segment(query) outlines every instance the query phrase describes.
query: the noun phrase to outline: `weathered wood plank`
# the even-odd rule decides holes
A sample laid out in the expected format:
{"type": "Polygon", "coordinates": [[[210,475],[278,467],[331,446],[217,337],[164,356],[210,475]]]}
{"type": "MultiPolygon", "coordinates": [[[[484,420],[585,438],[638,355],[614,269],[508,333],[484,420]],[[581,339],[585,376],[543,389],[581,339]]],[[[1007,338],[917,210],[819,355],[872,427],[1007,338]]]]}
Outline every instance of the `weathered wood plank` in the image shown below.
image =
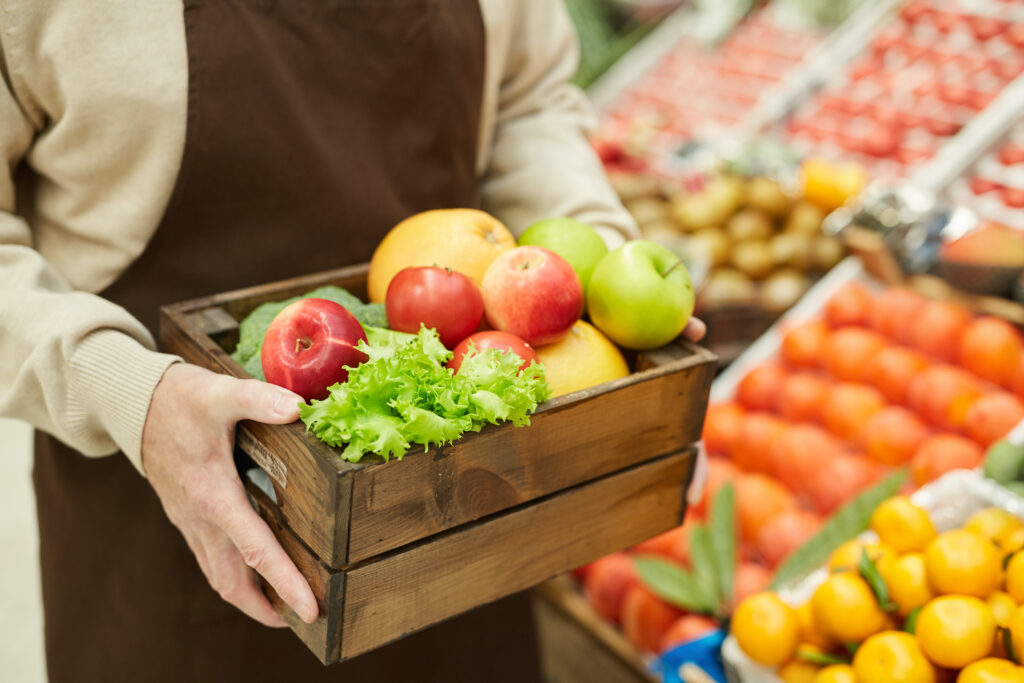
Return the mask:
{"type": "Polygon", "coordinates": [[[276,611],[281,614],[290,627],[325,665],[340,659],[340,622],[343,611],[345,573],[333,572],[323,565],[310,550],[289,530],[276,505],[256,485],[246,481],[246,490],[251,502],[266,522],[286,552],[309,583],[318,603],[320,615],[316,622],[308,624],[299,618],[261,576],[260,583],[276,611]]]}
{"type": "Polygon", "coordinates": [[[619,385],[581,399],[540,409],[533,417],[530,428],[486,428],[436,452],[408,456],[402,461],[362,469],[354,473],[349,562],[356,562],[484,516],[679,449],[699,439],[704,415],[703,395],[711,382],[714,366],[695,355],[679,359],[666,356],[659,360],[672,362],[679,370],[664,373],[659,365],[620,381],[619,385]]]}
{"type": "Polygon", "coordinates": [[[543,677],[546,683],[577,683],[581,681],[600,681],[604,683],[657,683],[658,678],[650,672],[636,648],[631,645],[618,630],[598,616],[578,593],[566,577],[559,577],[536,587],[533,592],[534,617],[537,628],[543,677]]]}
{"type": "Polygon", "coordinates": [[[684,488],[692,473],[694,452],[687,449],[551,496],[541,501],[450,532],[347,570],[341,658],[351,658],[442,620],[529,587],[616,550],[620,550],[679,524],[685,511],[684,488]]]}

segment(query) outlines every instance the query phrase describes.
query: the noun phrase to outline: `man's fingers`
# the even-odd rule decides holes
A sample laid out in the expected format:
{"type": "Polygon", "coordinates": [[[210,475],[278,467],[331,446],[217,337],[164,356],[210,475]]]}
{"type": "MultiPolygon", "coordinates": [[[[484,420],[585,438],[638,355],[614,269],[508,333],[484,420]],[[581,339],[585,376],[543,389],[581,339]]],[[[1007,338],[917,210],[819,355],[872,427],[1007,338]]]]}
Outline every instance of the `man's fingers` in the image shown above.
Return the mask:
{"type": "Polygon", "coordinates": [[[229,503],[216,506],[214,514],[209,521],[222,529],[236,549],[244,563],[264,577],[282,599],[307,623],[312,623],[317,619],[319,612],[315,597],[307,582],[284,551],[266,524],[251,507],[239,485],[229,503]]]}
{"type": "Polygon", "coordinates": [[[685,338],[694,342],[698,342],[702,340],[706,334],[707,330],[705,323],[697,317],[691,317],[687,323],[682,333],[685,338]]]}
{"type": "Polygon", "coordinates": [[[267,626],[277,628],[286,626],[286,622],[275,611],[261,589],[255,575],[244,563],[237,550],[230,541],[215,529],[206,541],[218,547],[208,549],[207,555],[210,560],[210,584],[222,598],[252,618],[267,626]]]}
{"type": "Polygon", "coordinates": [[[270,424],[285,424],[298,420],[298,404],[303,401],[300,396],[281,387],[256,380],[239,380],[226,378],[229,382],[229,390],[226,398],[228,411],[234,421],[248,419],[270,424]]]}

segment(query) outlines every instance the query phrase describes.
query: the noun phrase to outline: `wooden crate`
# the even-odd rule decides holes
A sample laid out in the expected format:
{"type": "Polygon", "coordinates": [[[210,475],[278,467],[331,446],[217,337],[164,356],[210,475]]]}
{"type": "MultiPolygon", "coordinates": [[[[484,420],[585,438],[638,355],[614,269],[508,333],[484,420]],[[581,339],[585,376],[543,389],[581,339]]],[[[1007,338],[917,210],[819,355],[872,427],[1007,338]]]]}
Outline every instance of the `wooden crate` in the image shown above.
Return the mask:
{"type": "Polygon", "coordinates": [[[569,577],[561,576],[537,587],[532,591],[535,622],[537,627],[543,676],[546,683],[576,683],[580,681],[591,681],[605,683],[658,683],[658,678],[650,670],[639,652],[616,627],[599,616],[576,589],[569,577]]]}
{"type": "MultiPolygon", "coordinates": [[[[325,616],[310,628],[291,618],[292,626],[325,663],[358,655],[408,633],[530,585],[676,525],[683,514],[682,488],[691,475],[693,453],[688,447],[699,438],[716,361],[712,353],[683,341],[635,356],[633,375],[549,401],[537,409],[530,427],[489,426],[450,445],[384,463],[374,457],[356,465],[340,459],[338,452],[308,434],[301,422],[283,426],[241,422],[236,442],[272,479],[274,498],[251,491],[260,509],[314,587],[325,616]],[[517,570],[500,581],[490,573],[506,574],[511,566],[517,570]],[[471,561],[474,553],[482,553],[486,564],[471,561]],[[630,509],[628,516],[608,502],[630,509]]],[[[163,349],[212,370],[246,378],[247,374],[228,354],[238,341],[238,322],[261,303],[281,300],[332,283],[365,298],[366,265],[288,280],[165,307],[160,314],[163,349]]]]}

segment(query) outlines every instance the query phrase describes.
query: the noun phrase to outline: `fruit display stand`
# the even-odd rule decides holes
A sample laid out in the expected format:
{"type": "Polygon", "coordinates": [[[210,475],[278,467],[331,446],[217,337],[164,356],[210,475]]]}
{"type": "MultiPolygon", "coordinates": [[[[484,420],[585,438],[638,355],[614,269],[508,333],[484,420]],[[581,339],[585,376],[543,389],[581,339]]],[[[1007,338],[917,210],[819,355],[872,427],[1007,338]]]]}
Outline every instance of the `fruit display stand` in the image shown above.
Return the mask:
{"type": "MultiPolygon", "coordinates": [[[[345,660],[450,617],[533,585],[679,524],[686,509],[683,494],[690,477],[716,361],[712,353],[679,340],[663,348],[634,354],[630,376],[547,401],[534,413],[530,427],[489,426],[452,443],[385,463],[368,457],[359,465],[342,460],[338,452],[308,434],[301,422],[282,426],[240,422],[235,445],[267,474],[271,487],[246,482],[251,499],[314,590],[322,615],[312,626],[301,621],[265,586],[290,626],[324,664],[345,660]]],[[[249,376],[228,354],[237,343],[239,321],[261,303],[280,300],[333,283],[366,300],[366,265],[297,278],[165,307],[160,313],[163,348],[205,368],[237,377],[249,376]]]]}
{"type": "MultiPolygon", "coordinates": [[[[961,527],[972,514],[987,508],[998,508],[1024,520],[1024,500],[976,472],[961,470],[951,472],[918,490],[911,496],[911,500],[926,511],[936,529],[940,532],[961,527]]],[[[783,683],[775,670],[758,664],[750,659],[739,647],[734,636],[729,635],[722,647],[723,658],[732,677],[744,683],[783,683]]],[[[779,588],[779,597],[791,606],[806,602],[828,576],[828,570],[823,567],[779,588]]],[[[860,536],[860,540],[870,543],[878,542],[878,536],[869,530],[860,536]]]]}
{"type": "Polygon", "coordinates": [[[771,110],[760,114],[757,123],[765,132],[793,142],[799,148],[817,156],[855,161],[866,167],[871,178],[885,180],[906,178],[935,158],[975,116],[989,107],[1003,89],[1024,71],[1024,16],[1018,6],[1003,2],[962,2],[955,0],[910,0],[872,26],[865,24],[860,33],[859,50],[838,44],[827,60],[803,74],[797,86],[771,110]]]}
{"type": "Polygon", "coordinates": [[[829,217],[830,229],[840,232],[849,248],[862,260],[866,269],[875,279],[888,285],[903,284],[932,297],[958,301],[974,311],[998,316],[1024,326],[1024,313],[1018,281],[1021,271],[1019,240],[1015,240],[1012,230],[1024,231],[1024,207],[1018,207],[1015,194],[1024,187],[1024,156],[1015,155],[1024,135],[1019,113],[1024,107],[1024,75],[1020,75],[929,164],[917,172],[905,184],[895,188],[875,187],[863,195],[859,201],[829,217]],[[916,253],[905,248],[902,237],[915,224],[932,226],[916,253]],[[977,241],[979,229],[1009,231],[999,242],[977,241]],[[876,217],[895,207],[901,214],[901,220],[890,226],[883,225],[876,217]]]}

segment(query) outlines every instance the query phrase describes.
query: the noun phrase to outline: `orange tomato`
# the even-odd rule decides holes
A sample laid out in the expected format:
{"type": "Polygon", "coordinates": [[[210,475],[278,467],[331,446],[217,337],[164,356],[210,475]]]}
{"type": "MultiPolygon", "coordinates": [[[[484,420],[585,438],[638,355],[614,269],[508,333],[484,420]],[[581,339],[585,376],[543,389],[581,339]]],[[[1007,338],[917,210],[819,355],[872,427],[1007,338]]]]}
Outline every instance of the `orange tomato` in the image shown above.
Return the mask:
{"type": "Polygon", "coordinates": [[[975,377],[961,369],[947,365],[936,365],[927,369],[912,380],[908,390],[908,404],[921,417],[939,427],[949,430],[959,430],[964,426],[968,409],[974,401],[982,395],[981,383],[975,377]]]}
{"type": "Polygon", "coordinates": [[[909,343],[914,319],[922,307],[926,304],[926,300],[920,295],[907,287],[891,287],[882,292],[877,298],[876,303],[871,315],[871,323],[873,327],[888,338],[901,343],[909,343]]]}
{"type": "Polygon", "coordinates": [[[780,513],[796,506],[796,501],[792,493],[776,480],[761,474],[742,474],[734,482],[735,489],[736,511],[741,538],[750,541],[755,541],[762,526],[780,513]]]}
{"type": "Polygon", "coordinates": [[[737,387],[736,397],[741,404],[749,409],[756,410],[770,411],[775,409],[783,381],[786,376],[786,371],[780,363],[771,361],[760,364],[749,371],[739,383],[737,387]]]}
{"type": "Polygon", "coordinates": [[[919,350],[931,356],[947,362],[955,361],[958,351],[960,337],[970,322],[972,315],[965,307],[946,301],[929,301],[918,312],[913,322],[910,344],[919,350]]]}
{"type": "Polygon", "coordinates": [[[1012,386],[1012,377],[1017,368],[1024,345],[1019,332],[1007,321],[991,316],[984,316],[976,319],[965,329],[960,339],[959,358],[961,365],[985,380],[1006,386],[1012,386]]]}
{"type": "Polygon", "coordinates": [[[732,461],[741,469],[754,472],[767,472],[772,470],[772,452],[774,445],[781,437],[786,428],[785,422],[771,414],[751,411],[744,416],[731,454],[732,461]]]}
{"type": "Polygon", "coordinates": [[[659,645],[659,652],[664,652],[676,646],[699,638],[717,629],[717,623],[707,617],[694,614],[685,614],[672,623],[662,636],[659,645]]]}
{"type": "Polygon", "coordinates": [[[747,597],[767,589],[772,579],[772,573],[761,564],[749,561],[741,561],[736,568],[734,582],[734,606],[747,597]]]}
{"type": "Polygon", "coordinates": [[[696,523],[688,518],[682,525],[637,544],[631,551],[636,554],[655,554],[678,560],[683,564],[689,564],[689,556],[688,551],[684,557],[677,557],[673,551],[681,541],[688,547],[689,532],[696,523]]]}
{"type": "Polygon", "coordinates": [[[866,325],[870,318],[871,311],[875,303],[875,296],[863,285],[856,282],[850,282],[842,286],[827,303],[825,309],[825,321],[834,328],[847,325],[866,325]]]}
{"type": "Polygon", "coordinates": [[[885,339],[880,335],[870,330],[854,327],[844,327],[831,333],[825,342],[824,351],[824,360],[825,368],[829,374],[841,381],[861,381],[866,379],[868,369],[872,361],[886,345],[885,339]]]}
{"type": "Polygon", "coordinates": [[[886,406],[884,398],[876,389],[863,385],[844,382],[833,385],[829,390],[828,401],[823,412],[823,421],[829,431],[843,439],[853,441],[871,418],[886,406]]]}
{"type": "Polygon", "coordinates": [[[915,482],[919,485],[923,485],[954,469],[972,469],[981,464],[984,454],[981,448],[974,441],[955,434],[938,434],[928,438],[918,448],[911,462],[911,469],[915,482]]]}
{"type": "Polygon", "coordinates": [[[727,459],[716,457],[708,457],[708,477],[702,497],[698,504],[693,507],[693,514],[698,517],[704,517],[711,504],[720,488],[740,474],[740,470],[727,459]]]}
{"type": "Polygon", "coordinates": [[[1024,398],[1024,353],[1022,353],[1018,361],[1018,363],[1011,377],[1010,383],[1010,387],[1017,396],[1024,398]]]}
{"type": "Polygon", "coordinates": [[[703,437],[707,451],[713,454],[729,454],[737,437],[745,411],[738,403],[712,403],[708,408],[705,418],[703,430],[703,437]]]}
{"type": "Polygon", "coordinates": [[[878,463],[885,465],[901,465],[909,461],[929,433],[927,428],[915,414],[900,406],[889,406],[874,415],[866,424],[860,435],[860,443],[864,448],[868,457],[878,463]]]}
{"type": "Polygon", "coordinates": [[[810,487],[816,472],[824,461],[844,452],[844,445],[835,437],[816,425],[801,424],[790,427],[777,442],[773,451],[774,475],[792,490],[805,495],[809,494],[810,487]]]}
{"type": "Polygon", "coordinates": [[[782,416],[792,421],[816,421],[820,419],[822,409],[827,399],[829,382],[817,375],[805,372],[791,373],[785,380],[780,393],[778,409],[782,416]]]}
{"type": "Polygon", "coordinates": [[[823,345],[829,333],[829,328],[823,320],[812,320],[792,327],[784,334],[781,347],[781,353],[784,360],[793,366],[810,368],[819,367],[823,356],[823,345]]]}
{"type": "Polygon", "coordinates": [[[862,455],[854,454],[841,454],[823,461],[812,477],[809,494],[817,510],[822,514],[827,515],[868,487],[876,483],[885,470],[862,455]]]}
{"type": "Polygon", "coordinates": [[[893,403],[903,403],[907,401],[908,388],[914,377],[924,371],[929,365],[928,360],[918,352],[904,347],[888,346],[880,351],[869,363],[866,373],[867,380],[880,391],[887,400],[893,403]]]}
{"type": "Polygon", "coordinates": [[[675,621],[683,615],[682,611],[662,601],[642,585],[634,585],[626,594],[622,607],[622,626],[627,639],[635,646],[644,651],[654,653],[658,652],[662,638],[675,621]]]}
{"type": "Polygon", "coordinates": [[[965,431],[973,439],[986,447],[1006,436],[1024,417],[1024,402],[1008,392],[999,392],[979,397],[968,409],[965,421],[965,431]]]}
{"type": "Polygon", "coordinates": [[[633,560],[625,553],[619,552],[601,558],[588,565],[584,582],[584,593],[589,603],[597,613],[614,622],[618,622],[621,616],[622,604],[627,592],[638,583],[639,579],[633,560]]]}
{"type": "Polygon", "coordinates": [[[776,567],[810,538],[821,528],[821,519],[813,513],[795,508],[783,511],[767,521],[760,529],[757,536],[756,547],[769,566],[776,567]]]}

